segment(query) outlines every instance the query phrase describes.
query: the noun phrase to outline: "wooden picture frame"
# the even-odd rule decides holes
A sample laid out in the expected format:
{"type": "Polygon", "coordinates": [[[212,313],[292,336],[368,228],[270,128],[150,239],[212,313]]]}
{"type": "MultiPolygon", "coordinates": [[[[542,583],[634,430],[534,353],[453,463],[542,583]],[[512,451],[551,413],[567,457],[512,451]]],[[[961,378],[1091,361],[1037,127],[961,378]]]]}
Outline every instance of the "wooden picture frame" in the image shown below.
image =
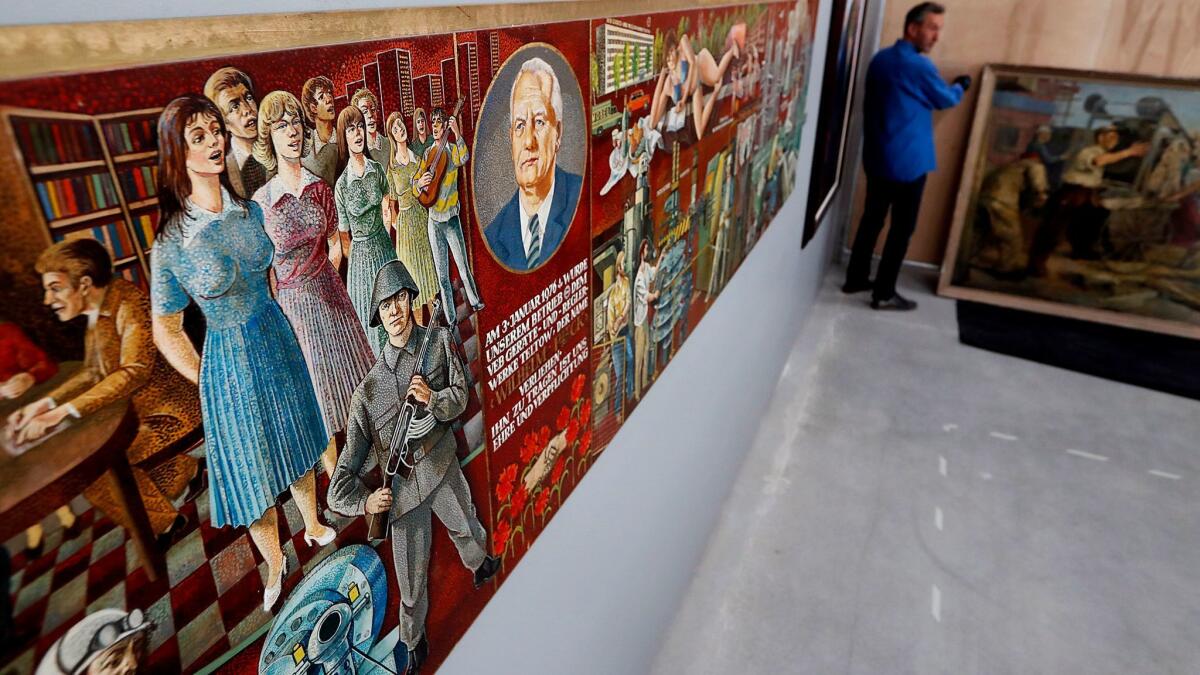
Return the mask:
{"type": "Polygon", "coordinates": [[[809,192],[802,246],[806,246],[815,235],[822,221],[839,193],[845,170],[850,121],[856,99],[863,32],[869,0],[835,0],[831,12],[831,24],[823,67],[824,71],[813,158],[809,186],[809,192]]]}
{"type": "MultiPolygon", "coordinates": [[[[1149,97],[1145,90],[1189,90],[1200,98],[1200,85],[1195,80],[1003,64],[988,64],[984,68],[950,231],[937,289],[939,296],[1189,338],[1200,338],[1200,306],[1191,307],[1197,318],[1195,322],[1120,310],[1117,296],[1097,297],[1092,304],[1072,303],[1048,295],[1020,294],[963,282],[964,269],[969,266],[967,249],[973,236],[980,189],[991,168],[987,157],[994,135],[993,104],[998,93],[1007,94],[1018,88],[1017,79],[1027,84],[1053,78],[1079,88],[1079,83],[1097,88],[1122,86],[1144,93],[1135,104],[1128,101],[1107,101],[1103,98],[1065,101],[1067,108],[1056,107],[1042,124],[1080,114],[1079,103],[1090,116],[1088,126],[1081,129],[1064,125],[1057,129],[1073,131],[1075,138],[1061,158],[1067,168],[1080,148],[1080,137],[1090,139],[1102,125],[1168,124],[1164,122],[1150,123],[1139,107],[1149,97]],[[1132,116],[1106,109],[1106,104],[1135,107],[1132,116]]],[[[1073,253],[1057,257],[1064,262],[1056,269],[1056,282],[1064,276],[1087,280],[1091,276],[1093,285],[1099,285],[1100,266],[1108,266],[1118,275],[1128,262],[1101,255],[1099,260],[1076,260],[1073,253]]],[[[1161,138],[1152,143],[1134,184],[1140,185],[1161,143],[1161,138]]],[[[1179,139],[1192,133],[1167,107],[1165,113],[1178,128],[1179,139]]],[[[1021,135],[1014,140],[1010,154],[1019,152],[1019,147],[1031,148],[1019,141],[1037,127],[1021,129],[1021,135]]],[[[1131,145],[1124,136],[1112,150],[1118,152],[1131,145]]],[[[1048,208],[1054,208],[1055,191],[1050,187],[1048,208]]],[[[1162,205],[1163,200],[1146,198],[1144,205],[1162,205]]],[[[1034,231],[1025,239],[1025,252],[1029,250],[1034,231]]],[[[1111,203],[1105,196],[1095,203],[1111,203]]],[[[1151,267],[1152,261],[1135,261],[1151,267]]],[[[1103,236],[1108,238],[1106,220],[1103,236]]],[[[1104,190],[1116,184],[1106,183],[1104,190]]],[[[1123,125],[1118,133],[1126,134],[1123,125]]]]}

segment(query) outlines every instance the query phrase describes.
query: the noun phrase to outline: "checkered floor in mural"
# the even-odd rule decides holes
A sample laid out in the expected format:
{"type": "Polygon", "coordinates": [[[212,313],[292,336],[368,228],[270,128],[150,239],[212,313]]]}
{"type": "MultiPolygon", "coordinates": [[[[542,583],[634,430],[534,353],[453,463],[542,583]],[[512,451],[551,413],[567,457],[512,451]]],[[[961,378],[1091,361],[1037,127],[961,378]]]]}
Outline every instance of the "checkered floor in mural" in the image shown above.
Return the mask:
{"type": "MultiPolygon", "coordinates": [[[[5,544],[13,555],[9,591],[13,603],[14,624],[37,635],[18,646],[0,645],[0,675],[31,674],[53,643],[86,614],[104,608],[141,609],[155,626],[149,641],[148,673],[191,673],[255,636],[271,619],[261,606],[266,567],[244,528],[214,528],[209,524],[207,491],[181,509],[189,522],[167,554],[168,577],[151,582],[142,567],[132,542],[125,533],[79,498],[72,505],[78,517],[75,536],[68,539],[53,517],[47,519],[45,543],[40,557],[28,558],[22,536],[5,544]]],[[[324,519],[338,530],[337,544],[317,549],[303,542],[303,522],[291,499],[283,500],[279,530],[288,562],[288,578],[284,588],[285,596],[307,572],[339,546],[367,542],[364,518],[345,519],[327,511],[324,519]]],[[[456,293],[462,350],[473,382],[466,412],[454,429],[461,448],[478,449],[483,444],[483,418],[481,405],[479,347],[469,307],[461,301],[461,288],[456,293]]],[[[386,570],[392,567],[390,546],[379,546],[386,570]]],[[[323,504],[329,479],[319,472],[319,493],[323,504]]],[[[382,633],[394,632],[394,620],[390,615],[382,633]]]]}

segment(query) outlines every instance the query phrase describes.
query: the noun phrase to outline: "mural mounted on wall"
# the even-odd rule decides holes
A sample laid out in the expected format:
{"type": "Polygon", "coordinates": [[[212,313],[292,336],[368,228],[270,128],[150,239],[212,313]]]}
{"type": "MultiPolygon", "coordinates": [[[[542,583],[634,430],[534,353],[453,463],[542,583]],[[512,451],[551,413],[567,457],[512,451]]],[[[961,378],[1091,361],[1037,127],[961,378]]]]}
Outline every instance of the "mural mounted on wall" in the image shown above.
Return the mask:
{"type": "Polygon", "coordinates": [[[1184,336],[1200,337],[1200,169],[1200,92],[1194,82],[1122,75],[1009,66],[988,66],[985,71],[939,291],[946,296],[1184,336]]]}
{"type": "Polygon", "coordinates": [[[815,2],[807,6],[778,3],[592,20],[592,196],[591,207],[593,326],[591,414],[593,448],[604,448],[716,298],[792,190],[799,145],[815,2]]]}
{"type": "Polygon", "coordinates": [[[348,668],[387,672],[433,672],[532,544],[745,257],[794,187],[815,2],[808,0],[491,28],[183,60],[184,54],[97,73],[58,67],[56,74],[8,81],[0,97],[0,198],[7,206],[0,270],[0,537],[9,592],[0,625],[3,672],[294,672],[348,668]]]}
{"type": "Polygon", "coordinates": [[[830,47],[826,50],[819,112],[817,114],[816,133],[803,240],[804,246],[815,236],[821,221],[837,194],[842,183],[850,118],[853,108],[867,0],[834,0],[831,10],[831,24],[828,37],[830,47]]]}

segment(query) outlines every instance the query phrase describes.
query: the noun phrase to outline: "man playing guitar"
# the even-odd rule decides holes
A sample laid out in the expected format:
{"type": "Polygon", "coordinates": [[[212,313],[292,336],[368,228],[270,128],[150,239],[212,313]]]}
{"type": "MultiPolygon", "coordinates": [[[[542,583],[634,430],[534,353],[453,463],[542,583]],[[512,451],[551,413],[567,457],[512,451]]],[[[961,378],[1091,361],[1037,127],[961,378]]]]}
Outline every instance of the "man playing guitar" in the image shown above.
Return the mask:
{"type": "MultiPolygon", "coordinates": [[[[428,234],[441,294],[442,304],[448,327],[452,330],[457,326],[455,301],[450,279],[449,256],[453,256],[468,301],[475,311],[483,310],[484,305],[479,295],[471,268],[459,215],[460,201],[458,186],[459,168],[465,165],[470,157],[456,115],[447,116],[442,108],[435,108],[430,115],[434,142],[426,151],[419,170],[414,176],[413,193],[423,203],[428,203],[428,234]],[[447,130],[453,134],[455,140],[451,145],[448,141],[447,130]],[[436,186],[436,199],[431,199],[430,188],[436,186]]],[[[456,113],[461,107],[461,99],[455,109],[456,113]]]]}

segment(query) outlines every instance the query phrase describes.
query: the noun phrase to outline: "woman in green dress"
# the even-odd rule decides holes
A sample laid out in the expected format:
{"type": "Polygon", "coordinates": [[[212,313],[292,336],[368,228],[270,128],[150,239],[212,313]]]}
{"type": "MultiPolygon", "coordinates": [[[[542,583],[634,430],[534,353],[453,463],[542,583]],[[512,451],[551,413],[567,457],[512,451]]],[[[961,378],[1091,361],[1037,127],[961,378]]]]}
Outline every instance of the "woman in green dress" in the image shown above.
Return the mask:
{"type": "Polygon", "coordinates": [[[347,291],[375,356],[380,357],[388,339],[382,326],[370,326],[369,321],[375,310],[372,306],[371,297],[377,271],[396,256],[384,221],[392,220],[383,207],[387,192],[387,181],[384,168],[367,156],[365,120],[358,108],[349,105],[339,113],[336,130],[339,155],[339,176],[333,189],[339,230],[351,235],[347,276],[347,291]]]}
{"type": "Polygon", "coordinates": [[[391,151],[387,168],[388,193],[393,202],[390,225],[396,233],[396,254],[410,272],[420,289],[420,293],[413,303],[414,307],[427,306],[437,292],[438,283],[428,236],[428,210],[413,197],[412,186],[420,165],[420,160],[408,145],[408,133],[401,114],[394,111],[388,118],[385,127],[391,142],[391,151]]]}

